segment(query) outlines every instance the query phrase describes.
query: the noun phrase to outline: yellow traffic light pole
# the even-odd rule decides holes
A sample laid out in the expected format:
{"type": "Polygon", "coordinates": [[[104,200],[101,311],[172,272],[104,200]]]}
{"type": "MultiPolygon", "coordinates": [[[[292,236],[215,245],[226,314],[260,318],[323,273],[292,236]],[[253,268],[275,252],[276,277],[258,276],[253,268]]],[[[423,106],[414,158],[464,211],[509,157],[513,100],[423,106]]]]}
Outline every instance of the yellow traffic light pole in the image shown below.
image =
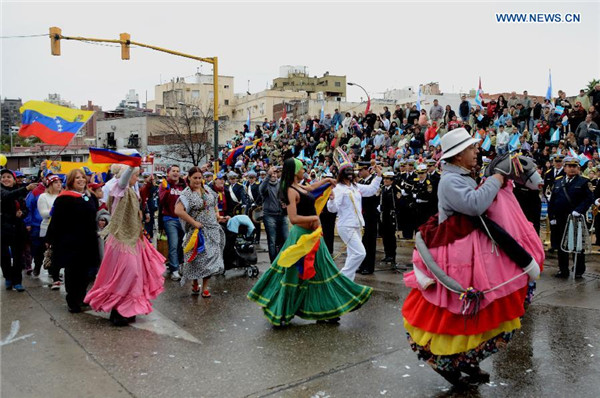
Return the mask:
{"type": "Polygon", "coordinates": [[[215,164],[217,164],[218,158],[218,123],[219,119],[218,106],[218,57],[200,57],[139,42],[131,41],[129,33],[121,33],[119,39],[104,39],[80,37],[63,36],[60,28],[52,26],[49,30],[49,36],[51,40],[51,54],[55,56],[60,56],[60,39],[94,42],[115,43],[121,45],[121,56],[123,60],[130,60],[130,55],[129,50],[131,45],[148,48],[154,50],[199,61],[208,63],[213,65],[213,83],[214,99],[213,110],[214,132],[214,152],[215,164]]]}

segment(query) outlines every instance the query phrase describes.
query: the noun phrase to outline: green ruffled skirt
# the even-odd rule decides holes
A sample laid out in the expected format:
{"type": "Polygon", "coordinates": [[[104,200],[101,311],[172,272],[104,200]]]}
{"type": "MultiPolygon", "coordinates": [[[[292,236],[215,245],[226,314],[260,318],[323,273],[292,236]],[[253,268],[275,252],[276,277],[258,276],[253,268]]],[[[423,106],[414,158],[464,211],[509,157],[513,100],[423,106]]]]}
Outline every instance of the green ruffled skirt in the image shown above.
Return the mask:
{"type": "Polygon", "coordinates": [[[289,323],[293,317],[297,315],[303,319],[314,320],[325,320],[335,318],[359,308],[369,299],[373,291],[371,287],[359,285],[350,280],[339,271],[322,238],[319,248],[315,256],[314,267],[317,275],[308,280],[301,280],[296,266],[285,268],[277,265],[281,252],[291,245],[295,244],[301,236],[313,232],[295,225],[291,229],[288,238],[280,252],[270,267],[262,276],[246,296],[262,307],[265,317],[274,325],[279,326],[283,323],[289,323]]]}

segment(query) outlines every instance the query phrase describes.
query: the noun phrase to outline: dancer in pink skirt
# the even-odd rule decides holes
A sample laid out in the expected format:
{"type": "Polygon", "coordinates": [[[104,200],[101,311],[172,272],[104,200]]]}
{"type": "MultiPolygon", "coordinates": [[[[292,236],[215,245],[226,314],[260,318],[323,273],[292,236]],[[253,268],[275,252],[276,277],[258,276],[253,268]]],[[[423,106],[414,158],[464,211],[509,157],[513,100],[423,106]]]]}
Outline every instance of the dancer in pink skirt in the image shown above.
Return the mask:
{"type": "Polygon", "coordinates": [[[111,222],[106,229],[108,236],[105,247],[105,253],[94,285],[85,297],[85,301],[96,311],[110,312],[110,321],[117,326],[124,326],[133,321],[138,314],[149,314],[152,310],[152,301],[162,292],[164,280],[163,276],[165,259],[143,235],[143,227],[140,210],[139,198],[133,187],[137,182],[140,169],[129,166],[120,170],[118,183],[111,188],[108,204],[111,214],[111,222]]]}

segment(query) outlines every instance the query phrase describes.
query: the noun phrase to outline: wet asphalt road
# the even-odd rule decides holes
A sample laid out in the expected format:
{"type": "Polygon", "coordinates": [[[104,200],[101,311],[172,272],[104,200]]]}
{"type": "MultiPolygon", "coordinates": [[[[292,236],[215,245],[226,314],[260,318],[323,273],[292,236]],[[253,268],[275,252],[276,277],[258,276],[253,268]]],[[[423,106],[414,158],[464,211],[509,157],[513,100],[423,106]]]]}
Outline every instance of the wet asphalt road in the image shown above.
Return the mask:
{"type": "MultiPolygon", "coordinates": [[[[319,325],[296,318],[291,326],[282,330],[273,329],[263,317],[259,307],[247,300],[245,295],[255,281],[245,276],[241,270],[228,271],[225,277],[216,277],[211,283],[212,299],[190,296],[190,285],[181,288],[177,282],[166,281],[166,291],[155,301],[155,312],[149,316],[140,316],[134,327],[114,328],[106,318],[93,313],[71,314],[67,312],[63,292],[52,291],[40,281],[25,277],[26,293],[1,291],[1,397],[293,397],[568,397],[599,397],[600,390],[600,257],[588,255],[588,272],[582,281],[554,280],[550,275],[556,271],[556,256],[550,254],[535,297],[523,321],[523,326],[507,349],[482,362],[482,368],[491,373],[491,382],[459,393],[415,357],[406,342],[400,311],[402,300],[409,293],[401,281],[401,275],[381,264],[374,276],[358,276],[356,281],[374,286],[376,290],[370,301],[359,311],[344,316],[339,326],[319,325]]],[[[410,248],[399,248],[398,261],[409,262],[410,248]]],[[[268,268],[265,252],[259,254],[260,270],[268,268]]],[[[343,254],[335,261],[341,266],[343,254]]]]}

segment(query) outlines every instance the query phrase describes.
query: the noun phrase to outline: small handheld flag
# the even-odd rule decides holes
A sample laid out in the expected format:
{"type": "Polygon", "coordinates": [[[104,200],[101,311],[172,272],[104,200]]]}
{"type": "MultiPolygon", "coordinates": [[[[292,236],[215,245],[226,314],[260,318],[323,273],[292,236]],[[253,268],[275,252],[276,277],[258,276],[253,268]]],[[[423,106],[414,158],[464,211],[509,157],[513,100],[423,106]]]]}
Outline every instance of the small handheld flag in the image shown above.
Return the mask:
{"type": "Polygon", "coordinates": [[[323,120],[325,115],[324,112],[324,103],[325,103],[323,99],[322,104],[320,115],[320,119],[321,121],[323,120]]]}
{"type": "Polygon", "coordinates": [[[420,112],[421,110],[421,86],[419,86],[417,101],[416,106],[418,111],[420,112]]]}
{"type": "Polygon", "coordinates": [[[508,145],[509,150],[514,150],[518,149],[520,144],[519,141],[521,134],[517,133],[514,133],[508,145]]]}
{"type": "Polygon", "coordinates": [[[560,130],[558,129],[556,129],[552,132],[550,142],[556,143],[557,142],[560,140],[560,130]]]}
{"type": "Polygon", "coordinates": [[[555,109],[555,113],[560,115],[564,113],[564,107],[562,106],[556,106],[555,109]]]}
{"type": "Polygon", "coordinates": [[[441,139],[439,134],[437,134],[434,138],[430,140],[429,145],[432,145],[436,147],[439,145],[440,145],[441,139]]]}
{"type": "Polygon", "coordinates": [[[549,77],[548,86],[546,94],[545,99],[550,100],[551,100],[552,96],[552,82],[551,75],[551,71],[549,68],[549,77]]]}
{"type": "Polygon", "coordinates": [[[489,151],[491,147],[491,139],[489,135],[487,135],[481,146],[482,149],[486,151],[489,151]]]}

